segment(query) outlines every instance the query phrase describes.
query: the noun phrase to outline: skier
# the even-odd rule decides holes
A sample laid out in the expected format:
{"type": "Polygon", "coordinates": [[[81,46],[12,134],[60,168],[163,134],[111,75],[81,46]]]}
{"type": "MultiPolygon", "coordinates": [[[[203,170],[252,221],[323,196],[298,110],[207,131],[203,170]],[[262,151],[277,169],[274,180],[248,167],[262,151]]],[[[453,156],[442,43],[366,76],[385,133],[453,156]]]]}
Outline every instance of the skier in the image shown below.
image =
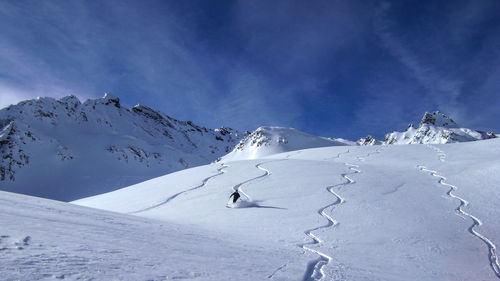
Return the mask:
{"type": "Polygon", "coordinates": [[[229,198],[233,197],[233,204],[237,202],[236,201],[240,198],[240,193],[239,195],[238,190],[235,190],[230,196],[229,198]]]}

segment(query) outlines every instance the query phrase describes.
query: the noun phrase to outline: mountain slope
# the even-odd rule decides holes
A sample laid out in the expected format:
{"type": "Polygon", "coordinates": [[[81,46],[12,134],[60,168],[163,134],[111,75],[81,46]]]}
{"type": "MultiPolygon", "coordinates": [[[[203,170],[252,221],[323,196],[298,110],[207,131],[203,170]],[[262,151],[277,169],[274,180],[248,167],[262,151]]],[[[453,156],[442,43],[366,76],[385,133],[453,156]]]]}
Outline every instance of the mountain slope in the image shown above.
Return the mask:
{"type": "Polygon", "coordinates": [[[218,233],[192,227],[82,207],[66,203],[0,191],[0,222],[3,226],[0,230],[0,272],[2,280],[175,280],[261,280],[266,278],[268,273],[281,266],[289,251],[280,245],[264,244],[256,245],[242,241],[236,237],[223,237],[218,233]],[[261,260],[266,260],[266,264],[261,264],[261,260]]]}
{"type": "Polygon", "coordinates": [[[385,136],[385,144],[439,144],[471,141],[488,139],[497,137],[496,135],[490,132],[483,132],[461,127],[457,123],[447,116],[437,111],[432,113],[425,113],[417,129],[411,123],[408,127],[405,132],[393,132],[385,136]]]}
{"type": "Polygon", "coordinates": [[[346,141],[341,142],[341,141],[333,139],[314,136],[301,132],[293,128],[275,127],[260,127],[249,135],[240,141],[236,147],[231,152],[220,159],[221,161],[256,159],[274,154],[302,149],[329,146],[343,146],[348,145],[346,141]]]}
{"type": "MultiPolygon", "coordinates": [[[[109,193],[79,200],[73,203],[175,223],[189,225],[220,233],[222,237],[236,237],[239,241],[256,245],[279,245],[288,250],[279,267],[260,275],[255,273],[240,280],[261,280],[267,277],[278,280],[497,280],[500,276],[497,253],[500,234],[500,214],[496,200],[500,195],[500,179],[496,176],[500,171],[500,139],[443,145],[325,147],[275,154],[259,159],[239,161],[225,161],[178,172],[109,193]],[[243,200],[232,209],[224,207],[233,189],[239,189],[243,200]]],[[[256,261],[256,268],[267,266],[267,260],[250,255],[245,258],[256,261]]]]}
{"type": "Polygon", "coordinates": [[[102,99],[88,100],[82,104],[74,95],[57,100],[50,98],[42,98],[22,102],[0,110],[0,189],[10,191],[61,200],[70,200],[113,190],[181,169],[209,163],[230,151],[241,138],[238,132],[228,128],[222,128],[213,130],[197,126],[191,122],[183,122],[142,105],[137,105],[130,109],[123,107],[117,97],[107,94],[102,99]]]}

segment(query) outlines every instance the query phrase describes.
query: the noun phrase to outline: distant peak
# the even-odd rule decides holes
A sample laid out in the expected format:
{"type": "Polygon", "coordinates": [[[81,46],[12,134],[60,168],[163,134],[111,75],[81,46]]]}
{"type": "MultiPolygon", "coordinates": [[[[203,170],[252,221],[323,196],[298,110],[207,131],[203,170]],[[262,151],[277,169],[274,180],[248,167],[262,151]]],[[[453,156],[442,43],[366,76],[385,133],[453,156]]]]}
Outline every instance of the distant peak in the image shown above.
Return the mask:
{"type": "Polygon", "coordinates": [[[458,127],[458,124],[452,119],[446,115],[438,111],[436,111],[431,113],[427,112],[424,115],[420,123],[420,126],[423,126],[425,124],[431,125],[439,127],[450,127],[448,128],[458,127]]]}
{"type": "Polygon", "coordinates": [[[107,91],[103,97],[103,99],[108,100],[118,100],[119,102],[119,98],[111,93],[108,93],[107,91]]]}
{"type": "Polygon", "coordinates": [[[103,96],[104,104],[108,105],[109,104],[113,104],[117,107],[120,108],[120,99],[112,94],[110,93],[105,93],[104,98],[103,96]]]}
{"type": "Polygon", "coordinates": [[[381,145],[382,143],[382,142],[375,139],[370,135],[369,135],[364,138],[362,138],[356,142],[359,145],[381,145]]]}
{"type": "Polygon", "coordinates": [[[70,94],[70,95],[65,96],[59,99],[60,100],[74,99],[78,99],[79,98],[74,95],[70,94]]]}
{"type": "Polygon", "coordinates": [[[68,95],[68,96],[63,97],[58,100],[60,102],[68,104],[79,104],[81,103],[77,96],[72,95],[68,95]]]}

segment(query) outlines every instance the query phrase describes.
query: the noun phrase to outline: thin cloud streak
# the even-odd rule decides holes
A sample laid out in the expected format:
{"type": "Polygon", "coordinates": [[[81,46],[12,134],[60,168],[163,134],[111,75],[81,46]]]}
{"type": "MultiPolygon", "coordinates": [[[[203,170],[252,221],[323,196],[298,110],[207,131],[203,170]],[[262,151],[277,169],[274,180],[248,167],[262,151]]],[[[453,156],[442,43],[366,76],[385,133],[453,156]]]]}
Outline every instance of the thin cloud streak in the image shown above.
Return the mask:
{"type": "Polygon", "coordinates": [[[385,15],[390,6],[389,4],[385,4],[380,9],[378,15],[376,31],[383,44],[393,55],[397,57],[400,62],[410,71],[414,79],[426,90],[422,94],[433,99],[440,108],[457,106],[456,100],[460,93],[463,82],[455,79],[446,78],[445,75],[439,73],[436,67],[424,63],[419,59],[418,54],[406,47],[390,30],[393,23],[388,20],[385,15]]]}

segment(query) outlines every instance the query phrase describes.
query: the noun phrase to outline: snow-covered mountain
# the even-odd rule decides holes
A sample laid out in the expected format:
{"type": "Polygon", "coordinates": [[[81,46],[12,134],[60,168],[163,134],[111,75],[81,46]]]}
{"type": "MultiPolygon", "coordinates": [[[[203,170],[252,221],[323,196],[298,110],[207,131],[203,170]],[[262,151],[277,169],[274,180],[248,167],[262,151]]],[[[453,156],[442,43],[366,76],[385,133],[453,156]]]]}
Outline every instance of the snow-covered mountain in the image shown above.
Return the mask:
{"type": "Polygon", "coordinates": [[[121,280],[139,279],[168,280],[178,276],[203,280],[383,280],[390,281],[423,280],[498,280],[500,273],[498,249],[500,245],[500,210],[497,202],[500,195],[500,149],[500,138],[486,141],[433,145],[335,146],[286,152],[252,160],[226,161],[184,170],[105,194],[79,200],[73,203],[125,214],[91,212],[53,205],[26,208],[25,212],[17,209],[18,200],[12,203],[0,193],[2,202],[8,202],[9,209],[0,212],[8,223],[28,216],[31,223],[20,231],[3,231],[9,242],[1,245],[9,250],[2,263],[19,269],[0,273],[17,280],[20,272],[32,270],[38,273],[66,274],[68,278],[84,277],[88,279],[103,274],[121,280]],[[68,233],[44,235],[35,227],[45,221],[59,229],[75,223],[56,212],[63,207],[64,213],[79,211],[84,225],[89,224],[89,232],[79,226],[68,240],[68,233]],[[232,208],[225,208],[228,197],[237,188],[243,198],[232,208]],[[59,256],[69,257],[80,262],[50,262],[59,256]],[[47,213],[42,219],[33,219],[29,211],[47,213]],[[16,242],[27,250],[19,251],[13,249],[16,242]],[[158,221],[166,222],[163,230],[158,229],[158,221]],[[189,234],[191,242],[176,232],[189,234]],[[117,234],[120,241],[108,243],[117,234]],[[30,246],[22,246],[26,236],[30,246]],[[127,214],[137,216],[134,223],[127,214]],[[57,243],[57,252],[49,247],[57,243]]]}
{"type": "Polygon", "coordinates": [[[497,137],[493,132],[483,132],[461,127],[453,120],[451,118],[440,112],[437,111],[432,113],[426,112],[423,117],[418,127],[416,129],[411,123],[408,127],[405,132],[393,132],[386,135],[384,143],[387,144],[438,144],[473,141],[493,138],[497,137]]]}
{"type": "Polygon", "coordinates": [[[425,114],[418,128],[410,125],[406,131],[387,134],[385,142],[380,142],[369,136],[355,143],[346,140],[313,136],[292,128],[274,127],[260,127],[252,133],[242,134],[229,128],[209,129],[198,126],[189,121],[180,121],[143,105],[137,105],[130,109],[121,105],[117,97],[107,94],[103,98],[81,102],[75,96],[68,96],[58,100],[51,98],[40,98],[19,103],[0,110],[0,190],[10,191],[60,200],[70,200],[113,190],[179,170],[209,163],[216,160],[221,161],[255,159],[275,154],[303,149],[330,146],[396,144],[412,144],[419,143],[430,144],[467,141],[492,138],[497,135],[460,127],[450,118],[439,112],[425,114]]]}
{"type": "Polygon", "coordinates": [[[380,141],[372,137],[372,136],[369,135],[364,138],[359,139],[356,143],[358,145],[370,145],[368,146],[376,145],[380,145],[384,143],[380,141]]]}
{"type": "Polygon", "coordinates": [[[297,130],[293,128],[275,127],[260,127],[242,140],[241,140],[231,152],[220,159],[218,161],[257,159],[274,154],[303,149],[310,148],[330,146],[341,146],[348,145],[348,142],[335,139],[313,136],[297,130]]]}
{"type": "Polygon", "coordinates": [[[137,105],[130,109],[121,105],[119,98],[107,93],[103,98],[81,102],[74,96],[68,96],[57,100],[52,98],[40,98],[21,102],[0,110],[0,189],[4,190],[61,200],[70,200],[109,191],[182,169],[209,163],[231,151],[242,137],[238,132],[229,128],[209,129],[195,125],[191,122],[180,121],[143,105],[137,105]]]}

